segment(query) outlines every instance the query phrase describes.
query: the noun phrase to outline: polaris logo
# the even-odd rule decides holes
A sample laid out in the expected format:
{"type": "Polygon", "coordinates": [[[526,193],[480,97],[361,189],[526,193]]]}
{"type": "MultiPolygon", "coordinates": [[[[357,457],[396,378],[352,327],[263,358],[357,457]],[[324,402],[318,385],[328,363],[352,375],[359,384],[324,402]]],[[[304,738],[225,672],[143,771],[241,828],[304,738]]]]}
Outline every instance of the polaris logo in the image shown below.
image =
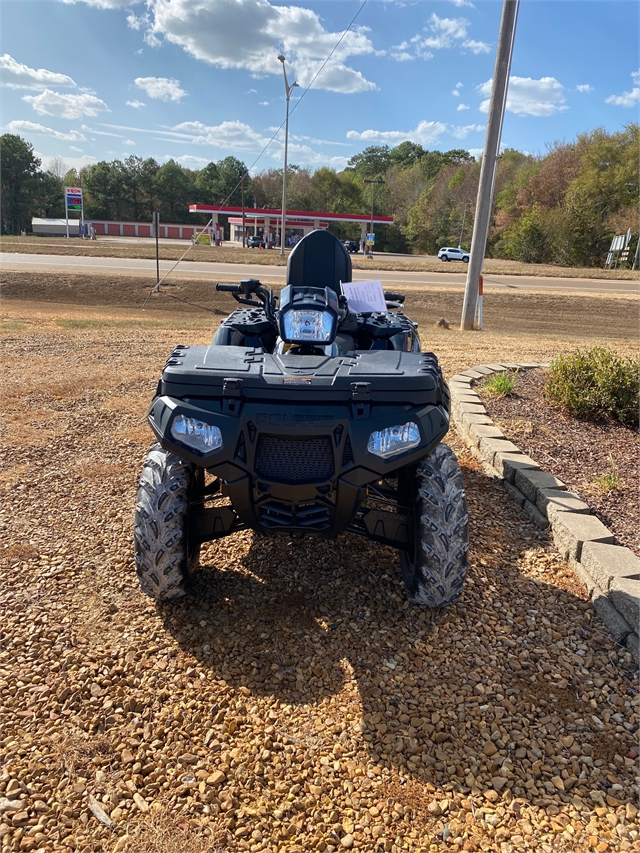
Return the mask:
{"type": "Polygon", "coordinates": [[[305,414],[293,415],[269,413],[256,413],[256,420],[259,425],[280,426],[291,426],[330,427],[334,424],[335,418],[331,415],[321,415],[305,414]]]}

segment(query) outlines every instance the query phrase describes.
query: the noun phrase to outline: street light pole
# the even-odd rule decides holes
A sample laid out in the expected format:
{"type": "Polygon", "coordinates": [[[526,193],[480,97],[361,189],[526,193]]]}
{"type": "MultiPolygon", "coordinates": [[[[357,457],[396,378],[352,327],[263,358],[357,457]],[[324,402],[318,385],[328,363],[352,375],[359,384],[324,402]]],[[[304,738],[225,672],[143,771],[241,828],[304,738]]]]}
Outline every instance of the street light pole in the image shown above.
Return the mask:
{"type": "Polygon", "coordinates": [[[241,179],[242,207],[242,245],[244,249],[246,246],[246,235],[245,212],[245,189],[244,185],[245,175],[246,175],[245,170],[240,170],[239,176],[241,179]]]}
{"type": "Polygon", "coordinates": [[[374,204],[375,192],[375,184],[383,184],[385,183],[384,179],[377,177],[379,178],[373,179],[364,179],[364,184],[372,184],[372,191],[371,210],[371,214],[370,233],[373,234],[374,233],[373,228],[374,204]]]}
{"type": "Polygon", "coordinates": [[[285,58],[282,54],[277,57],[282,63],[284,78],[286,97],[286,112],[285,135],[283,183],[282,202],[281,229],[280,239],[281,249],[280,254],[283,258],[285,254],[285,232],[286,210],[287,172],[288,140],[289,112],[290,96],[292,89],[298,86],[296,81],[289,87],[285,65],[285,58]]]}

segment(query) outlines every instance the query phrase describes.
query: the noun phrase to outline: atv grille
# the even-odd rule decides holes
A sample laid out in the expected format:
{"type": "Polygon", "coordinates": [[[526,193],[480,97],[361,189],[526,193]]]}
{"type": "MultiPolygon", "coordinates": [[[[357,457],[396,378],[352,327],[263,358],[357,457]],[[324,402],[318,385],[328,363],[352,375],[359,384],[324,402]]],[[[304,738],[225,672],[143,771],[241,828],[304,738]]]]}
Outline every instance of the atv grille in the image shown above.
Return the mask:
{"type": "Polygon", "coordinates": [[[334,477],[334,458],[331,438],[327,436],[313,439],[292,440],[271,436],[261,435],[258,441],[255,466],[257,474],[264,479],[288,483],[312,483],[323,482],[334,477]]]}
{"type": "Polygon", "coordinates": [[[274,501],[270,501],[259,506],[260,519],[263,526],[273,529],[295,527],[319,530],[327,528],[330,523],[330,511],[328,507],[322,504],[313,502],[293,506],[274,501]]]}

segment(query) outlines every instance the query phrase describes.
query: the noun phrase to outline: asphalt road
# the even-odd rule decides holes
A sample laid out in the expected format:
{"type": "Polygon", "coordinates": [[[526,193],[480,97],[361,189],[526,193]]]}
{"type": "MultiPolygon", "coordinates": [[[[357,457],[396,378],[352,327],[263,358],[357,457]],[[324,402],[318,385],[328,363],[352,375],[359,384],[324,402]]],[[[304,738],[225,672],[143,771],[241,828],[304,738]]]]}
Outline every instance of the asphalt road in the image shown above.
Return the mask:
{"type": "MultiPolygon", "coordinates": [[[[136,275],[155,280],[156,262],[152,259],[104,258],[97,257],[44,255],[34,255],[3,252],[0,256],[0,268],[7,271],[118,275],[136,275]]],[[[616,294],[639,294],[640,288],[637,282],[595,279],[552,278],[506,275],[484,275],[484,285],[489,290],[494,288],[526,291],[581,292],[616,294]]],[[[285,268],[272,266],[187,261],[180,264],[170,277],[234,282],[250,277],[258,278],[267,284],[284,284],[285,268]]],[[[402,288],[448,287],[454,289],[464,289],[466,278],[466,267],[457,272],[421,272],[376,270],[373,265],[371,270],[354,270],[353,279],[359,281],[373,278],[382,282],[387,289],[402,288]]],[[[160,260],[160,275],[165,275],[176,262],[160,260]]]]}

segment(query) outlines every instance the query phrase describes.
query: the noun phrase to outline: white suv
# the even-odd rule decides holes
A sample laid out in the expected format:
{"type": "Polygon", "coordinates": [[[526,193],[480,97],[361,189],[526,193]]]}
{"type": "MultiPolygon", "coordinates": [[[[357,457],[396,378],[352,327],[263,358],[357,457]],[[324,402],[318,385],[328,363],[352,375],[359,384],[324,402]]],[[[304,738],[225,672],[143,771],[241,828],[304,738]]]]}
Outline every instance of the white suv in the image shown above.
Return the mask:
{"type": "Polygon", "coordinates": [[[461,261],[465,263],[469,263],[469,254],[461,249],[459,248],[449,248],[445,247],[440,249],[437,257],[443,261],[461,261]]]}

